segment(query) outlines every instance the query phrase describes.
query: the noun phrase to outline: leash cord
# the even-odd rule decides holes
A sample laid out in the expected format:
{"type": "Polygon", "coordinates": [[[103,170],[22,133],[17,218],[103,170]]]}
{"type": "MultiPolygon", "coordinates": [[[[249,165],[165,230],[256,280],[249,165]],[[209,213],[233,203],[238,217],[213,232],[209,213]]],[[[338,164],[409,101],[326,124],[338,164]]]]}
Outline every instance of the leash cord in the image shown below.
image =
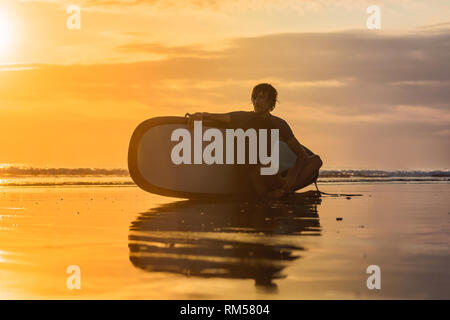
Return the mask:
{"type": "Polygon", "coordinates": [[[317,184],[317,180],[314,181],[314,182],[317,192],[321,193],[320,194],[332,196],[339,197],[345,197],[358,196],[362,196],[362,194],[343,194],[339,193],[339,194],[328,193],[320,191],[317,184]]]}

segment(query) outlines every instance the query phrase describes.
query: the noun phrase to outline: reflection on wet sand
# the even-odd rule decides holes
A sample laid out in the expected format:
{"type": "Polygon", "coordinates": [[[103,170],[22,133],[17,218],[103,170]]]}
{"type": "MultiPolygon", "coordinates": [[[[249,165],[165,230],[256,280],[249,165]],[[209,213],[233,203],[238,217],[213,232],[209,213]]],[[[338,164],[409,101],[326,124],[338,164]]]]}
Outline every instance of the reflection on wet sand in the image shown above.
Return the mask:
{"type": "Polygon", "coordinates": [[[175,202],[158,207],[141,214],[130,226],[129,242],[130,260],[134,266],[150,272],[168,272],[200,277],[218,277],[234,279],[254,279],[256,286],[269,290],[276,291],[276,285],[273,280],[287,277],[282,272],[289,262],[299,258],[298,252],[306,249],[298,245],[300,237],[304,235],[320,235],[320,226],[317,208],[322,200],[308,192],[307,194],[298,194],[286,200],[257,202],[188,200],[175,202]]]}

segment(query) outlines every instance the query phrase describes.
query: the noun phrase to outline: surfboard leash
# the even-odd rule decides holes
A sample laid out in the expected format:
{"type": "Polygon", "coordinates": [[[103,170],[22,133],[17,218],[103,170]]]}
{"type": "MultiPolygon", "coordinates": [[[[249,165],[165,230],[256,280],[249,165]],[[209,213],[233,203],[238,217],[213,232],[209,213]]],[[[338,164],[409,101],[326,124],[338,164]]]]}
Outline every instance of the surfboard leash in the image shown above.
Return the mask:
{"type": "Polygon", "coordinates": [[[337,197],[347,197],[358,196],[362,196],[362,194],[342,194],[340,193],[336,194],[323,192],[319,190],[317,183],[317,178],[314,182],[317,192],[321,193],[320,194],[332,196],[337,197]]]}

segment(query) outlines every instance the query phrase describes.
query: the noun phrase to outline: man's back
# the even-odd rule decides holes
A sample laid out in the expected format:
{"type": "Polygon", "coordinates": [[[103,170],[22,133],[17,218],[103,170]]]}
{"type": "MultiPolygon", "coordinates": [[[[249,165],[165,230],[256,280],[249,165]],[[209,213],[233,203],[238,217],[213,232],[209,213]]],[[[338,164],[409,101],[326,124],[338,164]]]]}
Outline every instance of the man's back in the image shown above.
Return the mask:
{"type": "Polygon", "coordinates": [[[293,132],[285,120],[282,119],[269,113],[267,116],[262,116],[256,112],[248,111],[236,111],[229,113],[231,118],[229,126],[234,129],[240,128],[244,130],[249,128],[260,129],[279,129],[279,134],[280,140],[286,142],[294,136],[293,132]]]}

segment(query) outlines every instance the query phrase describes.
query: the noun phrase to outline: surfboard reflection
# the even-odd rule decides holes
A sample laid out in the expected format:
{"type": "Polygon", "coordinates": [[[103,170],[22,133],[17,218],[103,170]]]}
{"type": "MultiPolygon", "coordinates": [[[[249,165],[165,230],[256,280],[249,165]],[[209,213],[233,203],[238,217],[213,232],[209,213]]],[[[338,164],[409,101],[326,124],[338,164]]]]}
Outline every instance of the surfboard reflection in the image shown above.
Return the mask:
{"type": "Polygon", "coordinates": [[[317,208],[320,204],[320,198],[299,195],[288,200],[282,201],[259,202],[186,200],[163,205],[141,214],[130,226],[129,242],[130,260],[134,266],[150,272],[168,272],[200,277],[218,277],[234,279],[254,279],[256,286],[269,290],[276,290],[276,285],[273,280],[287,277],[282,272],[289,262],[300,258],[300,253],[306,249],[299,245],[299,237],[306,235],[311,236],[320,236],[320,226],[317,208]]]}

